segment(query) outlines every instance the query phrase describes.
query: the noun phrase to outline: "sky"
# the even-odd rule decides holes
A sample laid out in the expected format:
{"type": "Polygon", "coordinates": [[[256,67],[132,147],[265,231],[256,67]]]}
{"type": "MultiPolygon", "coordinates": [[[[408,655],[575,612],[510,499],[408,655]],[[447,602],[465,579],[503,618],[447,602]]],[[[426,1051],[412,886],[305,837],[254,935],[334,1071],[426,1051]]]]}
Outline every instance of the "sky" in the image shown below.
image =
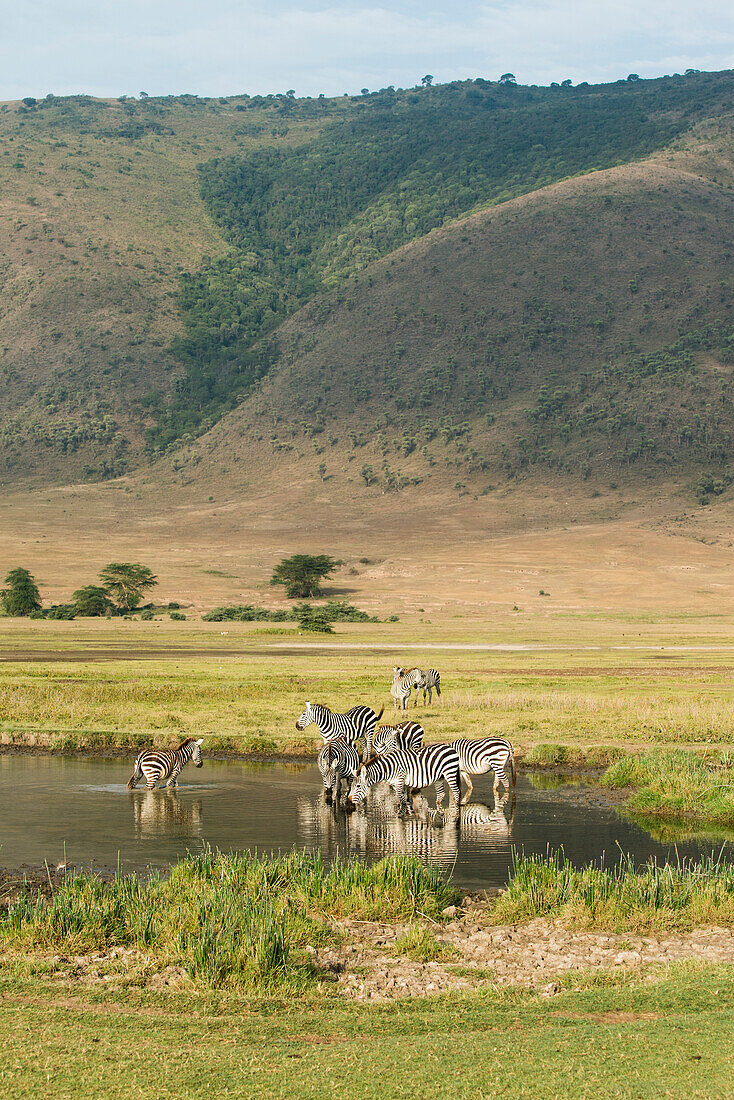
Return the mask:
{"type": "Polygon", "coordinates": [[[399,0],[380,4],[365,0],[145,0],[38,0],[23,5],[15,0],[0,0],[0,99],[84,93],[100,96],[195,93],[199,95],[268,94],[294,89],[298,95],[335,95],[388,86],[410,87],[429,72],[437,83],[477,76],[493,79],[510,70],[520,83],[543,84],[563,80],[604,82],[637,73],[644,78],[696,68],[706,70],[734,69],[734,3],[730,0],[427,0],[399,0]]]}

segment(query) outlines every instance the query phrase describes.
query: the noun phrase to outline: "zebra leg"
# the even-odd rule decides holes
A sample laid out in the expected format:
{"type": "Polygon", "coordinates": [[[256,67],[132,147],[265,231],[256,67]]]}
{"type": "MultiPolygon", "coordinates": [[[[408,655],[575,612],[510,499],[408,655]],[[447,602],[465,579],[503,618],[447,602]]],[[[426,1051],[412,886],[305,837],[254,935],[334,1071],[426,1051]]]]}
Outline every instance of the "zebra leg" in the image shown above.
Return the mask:
{"type": "Polygon", "coordinates": [[[155,777],[150,777],[146,782],[146,790],[152,791],[156,789],[157,781],[155,777]]]}
{"type": "Polygon", "coordinates": [[[143,773],[136,761],[135,769],[132,776],[128,781],[127,785],[128,789],[132,790],[136,788],[136,785],[139,779],[143,778],[143,773]]]}
{"type": "Polygon", "coordinates": [[[443,802],[445,794],[445,784],[443,779],[440,778],[435,781],[436,799],[436,809],[442,811],[443,809],[443,802]]]}
{"type": "Polygon", "coordinates": [[[404,777],[398,781],[396,788],[396,793],[398,797],[398,816],[402,816],[408,807],[408,794],[404,777]]]}
{"type": "Polygon", "coordinates": [[[449,806],[455,812],[458,818],[459,812],[460,800],[461,796],[460,781],[459,777],[458,786],[453,777],[447,777],[447,782],[450,792],[449,806]]]}
{"type": "Polygon", "coordinates": [[[494,788],[495,797],[501,784],[505,785],[509,791],[510,784],[502,766],[498,766],[495,771],[494,788]]]}
{"type": "Polygon", "coordinates": [[[341,791],[341,775],[337,775],[335,782],[334,795],[334,800],[336,805],[338,806],[340,801],[341,791]]]}
{"type": "Polygon", "coordinates": [[[469,800],[473,790],[473,786],[469,773],[461,771],[461,778],[467,783],[467,789],[461,801],[461,804],[466,804],[469,800]]]}

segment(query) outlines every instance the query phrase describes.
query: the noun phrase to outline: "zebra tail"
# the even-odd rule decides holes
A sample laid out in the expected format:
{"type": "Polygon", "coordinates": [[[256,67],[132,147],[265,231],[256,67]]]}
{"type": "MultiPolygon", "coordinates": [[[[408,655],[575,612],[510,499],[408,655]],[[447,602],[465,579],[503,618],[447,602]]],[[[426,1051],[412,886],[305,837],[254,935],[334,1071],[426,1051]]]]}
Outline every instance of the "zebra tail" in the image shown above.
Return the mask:
{"type": "Polygon", "coordinates": [[[511,771],[511,781],[513,788],[516,784],[517,775],[514,756],[514,753],[511,746],[510,751],[510,755],[509,759],[511,771]]]}
{"type": "Polygon", "coordinates": [[[379,722],[379,721],[382,716],[384,712],[384,704],[377,715],[376,721],[379,722]]]}
{"type": "Polygon", "coordinates": [[[134,789],[137,781],[141,776],[140,770],[136,762],[135,768],[133,773],[127,783],[127,788],[131,790],[134,789]]]}

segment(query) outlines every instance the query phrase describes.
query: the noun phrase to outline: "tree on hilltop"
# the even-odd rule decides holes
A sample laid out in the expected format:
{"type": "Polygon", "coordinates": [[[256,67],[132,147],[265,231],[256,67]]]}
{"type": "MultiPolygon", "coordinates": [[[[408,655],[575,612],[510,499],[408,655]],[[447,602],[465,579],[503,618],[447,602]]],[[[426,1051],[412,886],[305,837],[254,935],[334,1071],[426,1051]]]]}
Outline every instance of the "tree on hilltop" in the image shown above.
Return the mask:
{"type": "Polygon", "coordinates": [[[343,563],[326,555],[294,555],[282,561],[276,566],[270,581],[270,585],[285,585],[288,599],[317,598],[323,595],[320,582],[343,563]]]}
{"type": "Polygon", "coordinates": [[[102,569],[99,575],[100,579],[110,595],[114,598],[120,610],[125,611],[131,610],[139,605],[145,592],[158,584],[157,578],[149,568],[137,563],[110,563],[102,569]]]}
{"type": "Polygon", "coordinates": [[[12,616],[28,616],[33,612],[41,609],[40,593],[33,577],[29,571],[21,567],[18,567],[9,571],[5,578],[5,582],[8,587],[0,591],[0,601],[6,614],[12,616]]]}
{"type": "Polygon", "coordinates": [[[430,74],[425,74],[421,79],[421,83],[423,87],[431,87],[434,77],[430,74]]]}

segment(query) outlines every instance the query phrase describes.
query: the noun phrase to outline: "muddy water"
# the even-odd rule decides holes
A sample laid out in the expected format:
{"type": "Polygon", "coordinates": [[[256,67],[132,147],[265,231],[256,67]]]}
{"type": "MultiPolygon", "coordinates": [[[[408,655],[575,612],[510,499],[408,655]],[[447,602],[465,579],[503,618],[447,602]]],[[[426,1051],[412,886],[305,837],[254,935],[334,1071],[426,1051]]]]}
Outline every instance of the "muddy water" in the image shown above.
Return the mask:
{"type": "MultiPolygon", "coordinates": [[[[208,844],[226,850],[284,851],[296,846],[331,857],[338,851],[373,860],[390,853],[415,853],[452,873],[458,885],[478,890],[506,883],[514,849],[541,853],[562,847],[567,857],[578,865],[603,857],[617,859],[621,850],[638,860],[676,858],[675,851],[623,819],[591,791],[567,784],[549,789],[545,780],[520,775],[515,799],[495,806],[488,777],[476,779],[472,804],[462,809],[459,827],[432,816],[433,799],[416,798],[416,817],[397,820],[389,794],[373,799],[366,813],[336,814],[324,806],[319,774],[313,765],[222,763],[207,761],[202,769],[186,768],[177,793],[126,789],[131,766],[119,761],[33,756],[0,756],[0,865],[69,863],[130,871],[165,865],[208,844]]],[[[713,844],[689,843],[677,846],[679,855],[698,856],[713,849],[713,844]]],[[[734,844],[727,849],[734,859],[734,844]]]]}

